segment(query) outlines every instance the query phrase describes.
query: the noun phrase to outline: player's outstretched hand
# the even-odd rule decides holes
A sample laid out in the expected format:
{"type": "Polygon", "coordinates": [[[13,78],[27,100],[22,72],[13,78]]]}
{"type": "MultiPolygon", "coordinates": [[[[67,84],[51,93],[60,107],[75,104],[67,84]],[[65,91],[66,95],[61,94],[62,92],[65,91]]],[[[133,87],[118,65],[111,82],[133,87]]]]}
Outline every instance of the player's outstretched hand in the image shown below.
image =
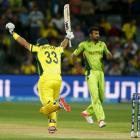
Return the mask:
{"type": "Polygon", "coordinates": [[[67,32],[66,38],[68,38],[70,40],[74,38],[74,36],[73,32],[67,32]]]}
{"type": "Polygon", "coordinates": [[[13,23],[9,22],[10,23],[7,23],[5,27],[10,33],[11,34],[13,34],[15,26],[13,23]]]}

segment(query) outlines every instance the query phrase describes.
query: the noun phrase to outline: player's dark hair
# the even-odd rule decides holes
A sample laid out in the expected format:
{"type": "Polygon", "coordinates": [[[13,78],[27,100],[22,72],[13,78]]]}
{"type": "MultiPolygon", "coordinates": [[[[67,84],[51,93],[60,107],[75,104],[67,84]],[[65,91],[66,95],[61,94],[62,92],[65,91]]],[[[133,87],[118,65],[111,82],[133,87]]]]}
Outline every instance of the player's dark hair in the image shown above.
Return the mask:
{"type": "Polygon", "coordinates": [[[89,34],[93,32],[91,31],[99,31],[99,27],[95,26],[93,26],[89,28],[88,32],[89,34]]]}
{"type": "Polygon", "coordinates": [[[37,45],[39,46],[47,44],[49,44],[49,41],[45,38],[41,38],[37,39],[37,45]]]}

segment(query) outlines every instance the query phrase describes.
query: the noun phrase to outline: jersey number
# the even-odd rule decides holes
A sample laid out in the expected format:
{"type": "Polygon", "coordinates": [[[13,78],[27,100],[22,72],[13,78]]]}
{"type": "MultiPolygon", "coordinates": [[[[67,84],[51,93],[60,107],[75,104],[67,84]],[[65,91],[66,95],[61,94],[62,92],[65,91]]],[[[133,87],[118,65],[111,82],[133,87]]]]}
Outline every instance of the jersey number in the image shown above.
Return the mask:
{"type": "Polygon", "coordinates": [[[46,51],[45,54],[47,58],[46,63],[48,63],[49,64],[53,62],[57,64],[58,63],[58,59],[57,55],[54,51],[50,52],[46,51]]]}

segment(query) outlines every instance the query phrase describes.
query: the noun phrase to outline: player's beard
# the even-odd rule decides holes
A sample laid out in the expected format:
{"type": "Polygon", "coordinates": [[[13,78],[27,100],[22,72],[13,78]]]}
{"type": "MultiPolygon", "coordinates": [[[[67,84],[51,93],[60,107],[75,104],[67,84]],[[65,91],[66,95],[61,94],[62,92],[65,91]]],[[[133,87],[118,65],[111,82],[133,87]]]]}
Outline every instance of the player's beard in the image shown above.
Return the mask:
{"type": "Polygon", "coordinates": [[[97,38],[93,38],[94,43],[95,42],[98,42],[99,41],[99,37],[95,37],[97,38]]]}
{"type": "Polygon", "coordinates": [[[98,42],[100,37],[98,36],[90,36],[90,39],[94,42],[98,42]]]}

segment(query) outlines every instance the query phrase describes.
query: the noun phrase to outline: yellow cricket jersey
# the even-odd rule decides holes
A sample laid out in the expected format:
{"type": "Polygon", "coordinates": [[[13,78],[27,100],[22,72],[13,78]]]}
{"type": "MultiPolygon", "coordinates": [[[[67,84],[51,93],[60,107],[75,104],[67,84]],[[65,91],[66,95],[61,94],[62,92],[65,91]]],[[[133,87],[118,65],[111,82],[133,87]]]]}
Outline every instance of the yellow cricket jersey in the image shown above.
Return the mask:
{"type": "Polygon", "coordinates": [[[48,44],[40,46],[34,45],[30,45],[30,49],[29,50],[33,53],[35,54],[37,61],[37,69],[40,76],[46,78],[44,79],[57,80],[61,80],[61,55],[63,52],[63,47],[58,47],[52,46],[48,44]]]}

